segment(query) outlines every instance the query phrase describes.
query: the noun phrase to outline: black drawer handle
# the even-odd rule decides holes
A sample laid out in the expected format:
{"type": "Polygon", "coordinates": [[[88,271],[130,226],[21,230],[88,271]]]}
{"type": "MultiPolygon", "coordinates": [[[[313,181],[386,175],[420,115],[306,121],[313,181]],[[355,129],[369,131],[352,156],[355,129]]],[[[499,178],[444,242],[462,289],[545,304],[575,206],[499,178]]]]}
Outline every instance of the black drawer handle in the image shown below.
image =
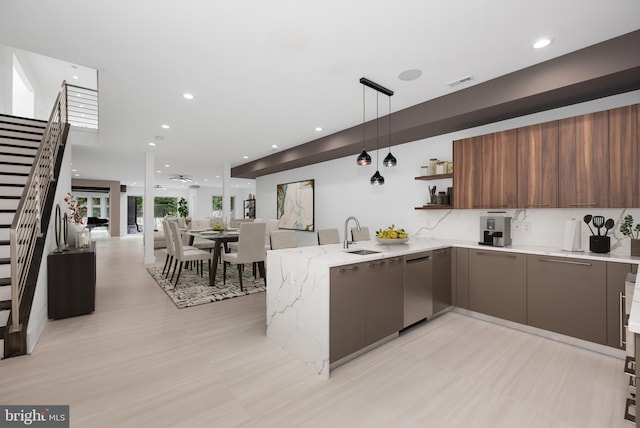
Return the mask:
{"type": "Polygon", "coordinates": [[[419,262],[424,261],[430,261],[432,257],[430,256],[425,256],[427,257],[423,257],[409,260],[406,261],[406,264],[410,264],[419,262]]]}
{"type": "Polygon", "coordinates": [[[477,255],[479,255],[496,256],[501,257],[514,258],[514,259],[518,256],[511,254],[502,254],[499,252],[493,252],[489,253],[485,252],[476,252],[477,255]]]}

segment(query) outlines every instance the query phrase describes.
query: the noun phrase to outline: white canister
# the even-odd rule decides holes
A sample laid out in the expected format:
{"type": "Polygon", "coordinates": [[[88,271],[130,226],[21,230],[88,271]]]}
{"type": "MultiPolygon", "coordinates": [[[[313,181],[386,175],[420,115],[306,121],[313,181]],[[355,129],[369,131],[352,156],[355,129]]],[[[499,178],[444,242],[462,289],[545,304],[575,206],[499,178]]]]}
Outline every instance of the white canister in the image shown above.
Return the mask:
{"type": "Polygon", "coordinates": [[[565,251],[578,252],[582,252],[581,243],[582,245],[581,225],[582,223],[578,220],[572,219],[570,220],[566,220],[564,226],[564,232],[562,249],[565,251]]]}
{"type": "Polygon", "coordinates": [[[420,175],[422,176],[426,176],[430,175],[429,171],[429,166],[427,165],[425,166],[421,166],[420,169],[420,175]]]}

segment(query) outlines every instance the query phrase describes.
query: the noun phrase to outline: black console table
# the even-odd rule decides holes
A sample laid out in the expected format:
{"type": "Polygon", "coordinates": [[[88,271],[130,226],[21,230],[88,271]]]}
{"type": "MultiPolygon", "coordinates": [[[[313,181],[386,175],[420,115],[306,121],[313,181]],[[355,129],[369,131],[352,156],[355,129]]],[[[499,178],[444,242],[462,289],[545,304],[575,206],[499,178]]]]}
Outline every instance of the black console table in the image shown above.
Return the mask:
{"type": "Polygon", "coordinates": [[[91,248],[71,248],[67,251],[59,253],[52,253],[48,255],[48,318],[56,319],[92,313],[95,308],[96,268],[95,250],[92,244],[91,248]]]}

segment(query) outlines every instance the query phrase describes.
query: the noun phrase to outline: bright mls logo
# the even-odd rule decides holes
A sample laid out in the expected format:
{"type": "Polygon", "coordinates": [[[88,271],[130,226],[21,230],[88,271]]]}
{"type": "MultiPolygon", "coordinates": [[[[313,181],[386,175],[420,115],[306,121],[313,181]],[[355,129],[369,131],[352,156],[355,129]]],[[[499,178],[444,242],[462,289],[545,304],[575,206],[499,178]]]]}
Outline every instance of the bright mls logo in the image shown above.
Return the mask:
{"type": "Polygon", "coordinates": [[[57,427],[62,428],[64,427],[69,428],[69,406],[4,406],[0,405],[0,428],[7,427],[57,427]]]}

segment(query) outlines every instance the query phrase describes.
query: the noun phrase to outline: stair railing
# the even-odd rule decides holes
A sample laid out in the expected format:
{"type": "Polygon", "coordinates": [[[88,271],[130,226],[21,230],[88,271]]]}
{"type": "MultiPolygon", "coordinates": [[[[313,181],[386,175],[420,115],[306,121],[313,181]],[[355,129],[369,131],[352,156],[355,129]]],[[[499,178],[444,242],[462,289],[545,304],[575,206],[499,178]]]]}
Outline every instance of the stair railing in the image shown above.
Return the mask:
{"type": "Polygon", "coordinates": [[[57,97],[39,148],[37,152],[10,230],[11,284],[11,322],[10,333],[21,331],[20,316],[20,306],[27,283],[28,272],[36,246],[37,238],[42,237],[42,210],[52,183],[56,180],[54,171],[55,167],[55,160],[64,142],[64,129],[68,121],[67,108],[67,85],[64,81],[57,97]]]}

